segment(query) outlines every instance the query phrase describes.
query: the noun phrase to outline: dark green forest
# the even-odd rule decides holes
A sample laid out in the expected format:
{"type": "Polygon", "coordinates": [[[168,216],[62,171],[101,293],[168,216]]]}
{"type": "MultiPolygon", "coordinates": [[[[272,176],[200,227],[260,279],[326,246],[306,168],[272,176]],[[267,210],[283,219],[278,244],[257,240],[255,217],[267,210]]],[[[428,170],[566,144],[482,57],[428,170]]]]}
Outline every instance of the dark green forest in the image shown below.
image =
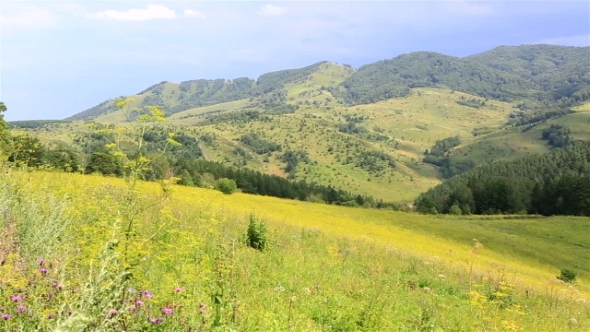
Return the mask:
{"type": "Polygon", "coordinates": [[[566,108],[583,101],[590,99],[590,47],[569,47],[545,45],[524,45],[516,47],[505,46],[464,58],[459,58],[431,52],[417,52],[401,55],[389,60],[384,60],[360,67],[355,73],[343,82],[339,88],[328,89],[336,96],[343,98],[350,104],[358,104],[373,103],[381,100],[408,95],[411,88],[420,87],[443,86],[483,97],[506,101],[513,101],[523,99],[530,99],[538,102],[542,108],[554,107],[566,108]]]}
{"type": "Polygon", "coordinates": [[[577,141],[563,148],[555,149],[547,153],[534,155],[511,161],[501,161],[488,165],[483,165],[463,174],[456,176],[420,195],[416,202],[417,210],[423,213],[488,214],[506,214],[527,213],[548,215],[561,214],[590,216],[590,141],[577,141]]]}

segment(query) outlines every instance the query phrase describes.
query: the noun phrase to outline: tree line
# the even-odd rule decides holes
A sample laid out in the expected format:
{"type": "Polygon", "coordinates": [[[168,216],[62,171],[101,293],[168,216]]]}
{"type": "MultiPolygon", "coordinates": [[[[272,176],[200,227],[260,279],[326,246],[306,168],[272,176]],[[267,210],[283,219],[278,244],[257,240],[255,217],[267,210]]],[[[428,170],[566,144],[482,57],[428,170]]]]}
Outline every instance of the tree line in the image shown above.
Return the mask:
{"type": "Polygon", "coordinates": [[[564,148],[556,149],[544,154],[533,155],[511,161],[502,161],[478,167],[470,171],[452,178],[420,195],[415,202],[417,208],[421,213],[491,214],[504,213],[509,214],[522,213],[551,215],[558,214],[590,216],[590,141],[576,142],[564,148]]]}

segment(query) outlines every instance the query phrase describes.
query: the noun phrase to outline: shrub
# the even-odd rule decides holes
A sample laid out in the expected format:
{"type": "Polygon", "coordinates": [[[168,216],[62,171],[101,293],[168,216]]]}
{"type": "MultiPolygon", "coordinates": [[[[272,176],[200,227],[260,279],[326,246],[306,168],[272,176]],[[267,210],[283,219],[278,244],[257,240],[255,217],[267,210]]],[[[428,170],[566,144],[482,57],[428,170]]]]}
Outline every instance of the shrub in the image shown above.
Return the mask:
{"type": "Polygon", "coordinates": [[[222,178],[216,182],[215,188],[225,194],[229,195],[237,191],[237,185],[234,179],[222,178]]]}
{"type": "Polygon", "coordinates": [[[557,278],[563,281],[568,283],[572,283],[575,281],[577,274],[577,272],[569,269],[563,268],[565,269],[561,269],[560,274],[560,276],[557,276],[557,278]]]}
{"type": "Polygon", "coordinates": [[[265,223],[259,221],[253,213],[250,217],[249,225],[247,231],[247,236],[246,241],[247,245],[254,249],[261,251],[265,250],[267,246],[266,225],[265,223]]]}
{"type": "Polygon", "coordinates": [[[449,210],[449,213],[453,215],[461,215],[462,213],[462,212],[461,208],[457,205],[456,204],[452,206],[451,206],[449,210]]]}

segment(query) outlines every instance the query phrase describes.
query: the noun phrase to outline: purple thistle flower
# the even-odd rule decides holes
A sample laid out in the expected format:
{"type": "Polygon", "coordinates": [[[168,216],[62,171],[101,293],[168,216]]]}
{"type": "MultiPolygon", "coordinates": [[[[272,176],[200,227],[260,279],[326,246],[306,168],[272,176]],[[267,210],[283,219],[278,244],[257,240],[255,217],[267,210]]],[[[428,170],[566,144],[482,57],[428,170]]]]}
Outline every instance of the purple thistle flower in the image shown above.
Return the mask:
{"type": "Polygon", "coordinates": [[[198,312],[202,315],[203,315],[207,312],[203,309],[202,309],[198,312]]]}
{"type": "Polygon", "coordinates": [[[145,291],[140,291],[139,294],[144,297],[149,299],[153,298],[153,295],[147,290],[143,290],[145,291]]]}
{"type": "Polygon", "coordinates": [[[199,305],[200,308],[205,308],[207,305],[205,303],[201,302],[199,305]]]}
{"type": "Polygon", "coordinates": [[[57,284],[54,286],[56,290],[60,291],[63,290],[63,286],[61,285],[57,284]]]}
{"type": "Polygon", "coordinates": [[[56,316],[52,313],[49,313],[47,316],[48,319],[52,319],[56,316]]]}
{"type": "Polygon", "coordinates": [[[3,314],[0,316],[3,320],[7,320],[11,318],[12,316],[8,314],[3,314]]]}
{"type": "Polygon", "coordinates": [[[160,311],[164,314],[167,315],[172,315],[173,313],[173,309],[171,308],[164,308],[160,311]]]}
{"type": "Polygon", "coordinates": [[[119,311],[115,309],[111,309],[109,312],[109,313],[111,316],[115,316],[119,314],[119,311]]]}
{"type": "Polygon", "coordinates": [[[24,299],[19,295],[11,295],[10,298],[12,302],[20,302],[24,299]]]}
{"type": "Polygon", "coordinates": [[[180,287],[176,287],[174,291],[176,292],[174,293],[179,293],[183,291],[184,290],[180,287]]]}
{"type": "Polygon", "coordinates": [[[42,268],[38,271],[42,274],[45,275],[48,273],[48,270],[44,268],[42,268]]]}
{"type": "Polygon", "coordinates": [[[38,262],[39,266],[43,267],[45,263],[45,260],[43,259],[39,259],[38,262]]]}
{"type": "Polygon", "coordinates": [[[25,312],[26,311],[26,307],[24,306],[18,306],[17,311],[20,314],[25,312]]]}
{"type": "Polygon", "coordinates": [[[162,318],[150,318],[149,321],[153,324],[157,324],[161,323],[164,319],[162,318]]]}
{"type": "Polygon", "coordinates": [[[143,306],[144,304],[144,302],[140,300],[137,300],[136,302],[137,306],[143,306]]]}

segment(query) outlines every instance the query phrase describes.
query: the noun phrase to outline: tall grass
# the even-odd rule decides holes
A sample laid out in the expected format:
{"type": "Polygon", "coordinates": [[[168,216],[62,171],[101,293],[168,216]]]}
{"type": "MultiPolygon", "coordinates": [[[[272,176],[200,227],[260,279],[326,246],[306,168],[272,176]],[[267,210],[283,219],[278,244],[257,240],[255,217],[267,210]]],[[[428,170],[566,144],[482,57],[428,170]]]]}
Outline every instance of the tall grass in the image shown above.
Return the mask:
{"type": "Polygon", "coordinates": [[[139,183],[135,191],[130,192],[121,179],[46,173],[3,172],[0,188],[0,211],[11,210],[1,215],[0,226],[14,225],[14,234],[28,233],[6,247],[10,257],[0,268],[0,329],[27,331],[326,331],[583,331],[590,328],[590,307],[585,296],[576,287],[553,278],[540,287],[514,282],[502,265],[482,270],[489,258],[487,244],[475,251],[469,246],[455,246],[455,261],[440,253],[436,256],[411,245],[411,237],[416,241],[430,240],[431,246],[444,243],[435,237],[401,228],[380,228],[365,215],[366,220],[330,219],[329,214],[355,216],[368,210],[339,208],[241,195],[226,196],[214,191],[167,186],[167,194],[152,183],[139,183]],[[257,220],[267,225],[265,251],[252,249],[245,240],[253,209],[257,220]],[[377,233],[386,229],[397,230],[410,237],[407,241],[377,233]],[[62,233],[58,236],[33,224],[38,221],[62,233]],[[314,208],[326,212],[325,221],[315,219],[314,208]],[[48,250],[34,249],[45,240],[52,244],[48,250]],[[301,212],[295,214],[286,206],[293,205],[301,212]],[[260,199],[256,208],[249,199],[260,199]],[[15,219],[14,210],[23,215],[15,219]],[[127,232],[130,219],[134,226],[127,232]]]}

